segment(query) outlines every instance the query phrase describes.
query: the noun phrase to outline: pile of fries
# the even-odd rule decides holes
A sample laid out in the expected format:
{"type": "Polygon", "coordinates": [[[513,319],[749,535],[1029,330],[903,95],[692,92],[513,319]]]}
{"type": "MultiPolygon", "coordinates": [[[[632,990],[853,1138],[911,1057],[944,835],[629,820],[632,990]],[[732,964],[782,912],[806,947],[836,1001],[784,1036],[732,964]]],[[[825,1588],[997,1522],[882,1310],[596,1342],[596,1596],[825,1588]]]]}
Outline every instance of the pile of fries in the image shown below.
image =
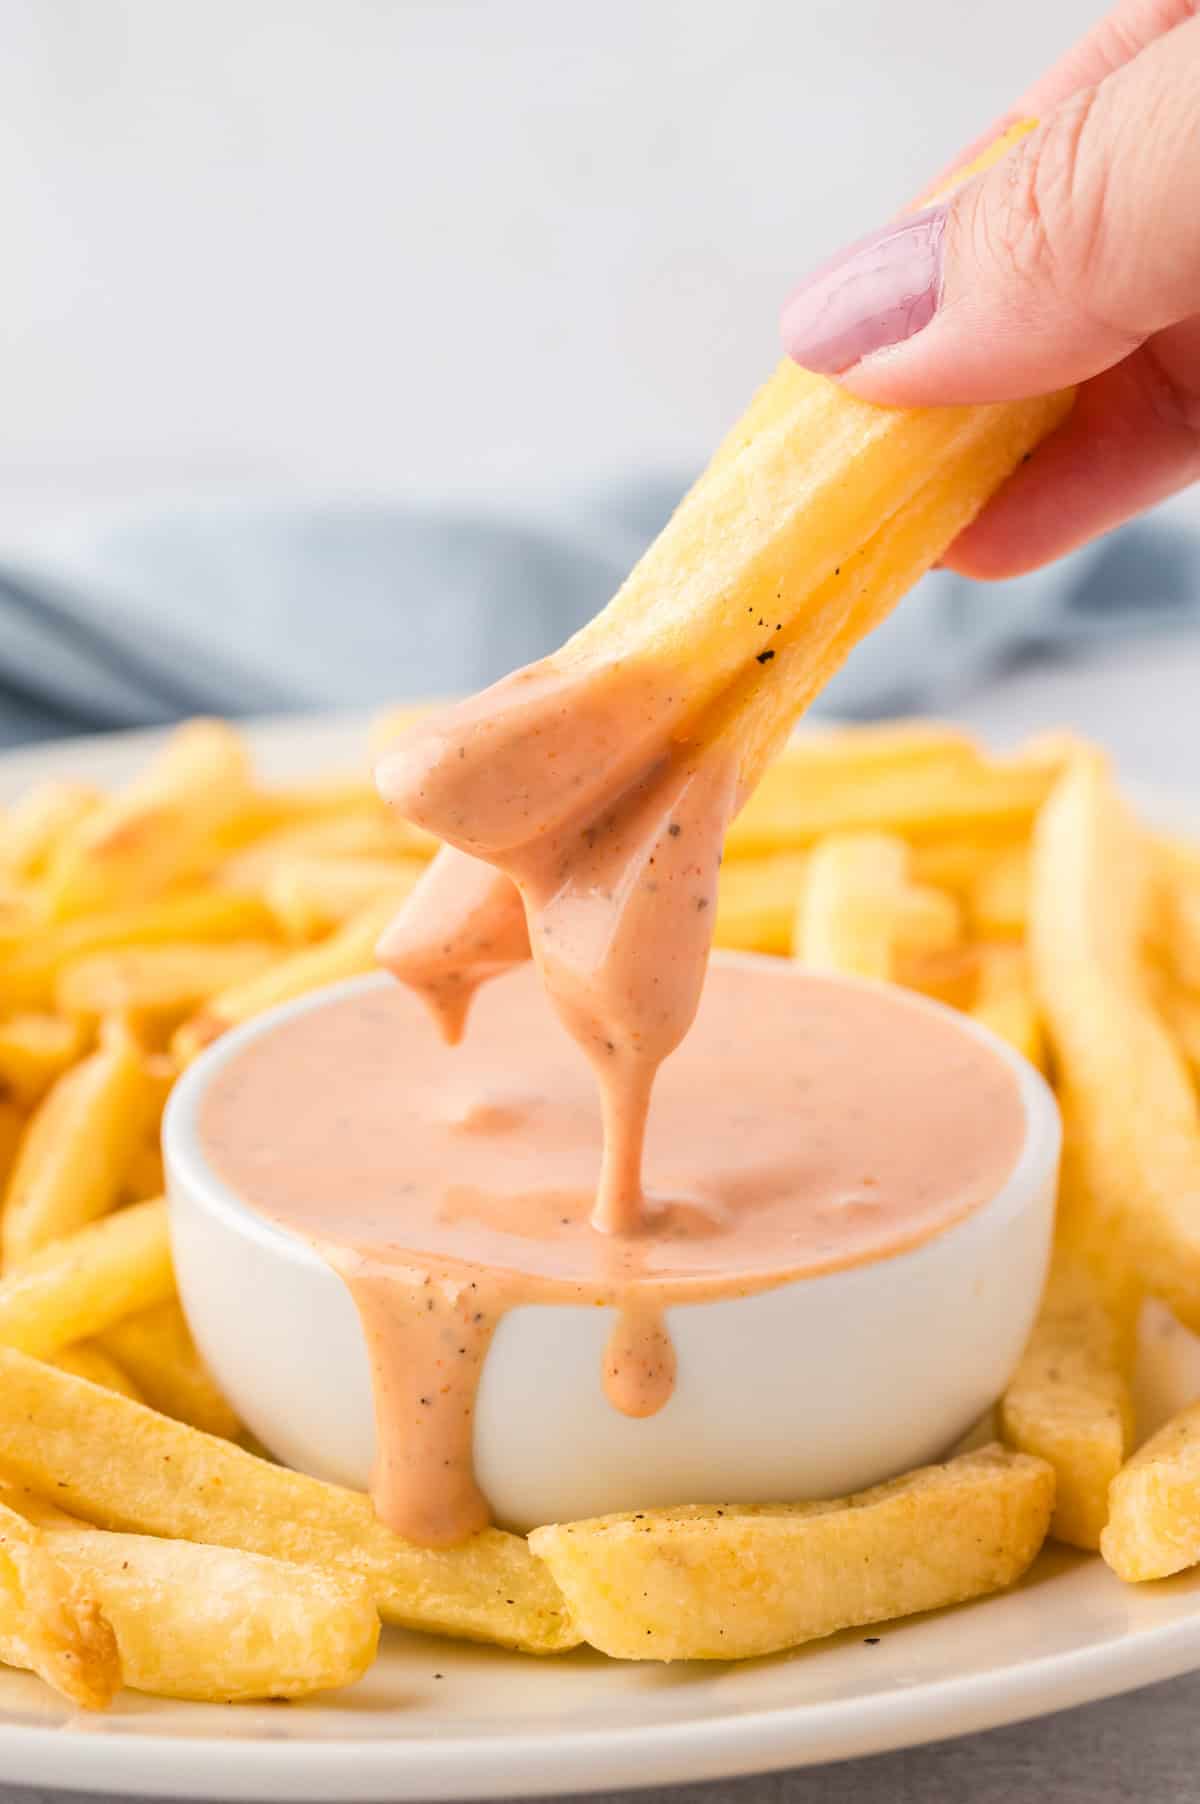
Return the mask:
{"type": "MultiPolygon", "coordinates": [[[[1152,1293],[1200,1329],[1200,847],[1152,833],[1129,814],[1098,751],[1064,738],[997,760],[951,727],[912,722],[814,734],[788,746],[733,827],[721,876],[716,943],[904,984],[970,1012],[1050,1073],[1065,1111],[1067,1154],[1053,1271],[1030,1347],[995,1415],[1000,1442],[840,1502],[659,1510],[540,1529],[527,1539],[495,1530],[445,1553],[417,1549],[379,1525],[365,1497],[282,1469],[251,1447],[195,1350],[175,1295],[157,1138],[162,1105],[181,1066],[228,1027],[317,986],[372,969],[375,939],[430,858],[435,842],[382,809],[365,774],[274,790],[257,781],[243,738],[225,723],[198,720],[177,730],[136,781],[112,797],[75,783],[40,784],[0,816],[0,1248],[0,1661],[31,1669],[79,1706],[102,1707],[121,1685],[183,1698],[297,1697],[354,1681],[374,1658],[381,1620],[545,1654],[585,1641],[618,1658],[738,1657],[984,1594],[1015,1581],[1047,1535],[1100,1552],[1122,1579],[1149,1580],[1200,1561],[1200,1410],[1181,1417],[1134,1453],[1130,1371],[1139,1301],[1152,1293]]],[[[412,716],[401,710],[378,725],[374,753],[412,716]]]]}

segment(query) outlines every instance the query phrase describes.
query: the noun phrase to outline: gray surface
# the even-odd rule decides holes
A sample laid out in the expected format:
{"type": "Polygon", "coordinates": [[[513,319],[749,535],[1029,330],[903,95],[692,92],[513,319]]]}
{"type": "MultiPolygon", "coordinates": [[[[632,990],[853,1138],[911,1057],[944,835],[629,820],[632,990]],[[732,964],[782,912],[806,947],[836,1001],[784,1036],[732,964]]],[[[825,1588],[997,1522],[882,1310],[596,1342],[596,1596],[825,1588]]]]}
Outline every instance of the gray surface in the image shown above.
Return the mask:
{"type": "MultiPolygon", "coordinates": [[[[1026,1804],[1042,1798],[1055,1804],[1168,1804],[1197,1798],[1198,1713],[1200,1709],[1200,1675],[1192,1675],[1128,1695],[1036,1721],[927,1747],[829,1766],[739,1780],[626,1793],[594,1794],[599,1804],[635,1797],[642,1804],[773,1804],[1026,1804]]],[[[61,1804],[84,1796],[0,1785],[0,1804],[61,1804]]]]}

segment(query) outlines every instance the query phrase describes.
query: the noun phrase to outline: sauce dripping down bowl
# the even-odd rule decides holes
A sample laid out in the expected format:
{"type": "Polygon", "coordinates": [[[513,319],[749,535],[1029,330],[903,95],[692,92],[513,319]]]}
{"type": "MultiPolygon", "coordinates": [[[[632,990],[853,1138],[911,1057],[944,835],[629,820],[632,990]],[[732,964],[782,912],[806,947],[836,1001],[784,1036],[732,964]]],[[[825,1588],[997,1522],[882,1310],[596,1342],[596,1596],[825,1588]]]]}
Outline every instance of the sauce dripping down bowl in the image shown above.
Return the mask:
{"type": "MultiPolygon", "coordinates": [[[[353,1302],[344,1245],[330,1258],[329,1233],[359,1242],[372,1222],[372,1186],[415,1172],[428,1192],[445,1159],[461,1159],[474,1185],[446,1181],[409,1254],[387,1249],[411,1304],[413,1267],[458,1296],[464,1247],[480,1247],[480,1279],[503,1278],[467,1395],[467,1476],[500,1524],[513,1528],[669,1503],[779,1501],[845,1494],[942,1455],[1000,1394],[1027,1340],[1049,1257],[1060,1143],[1057,1105],[1038,1072],[967,1017],[899,989],[806,973],[779,960],[716,954],[694,1031],[659,1075],[647,1172],[676,1198],[649,1244],[596,1244],[581,1174],[593,1170],[590,1075],[553,1021],[542,1032],[533,971],[499,979],[479,996],[464,1046],[495,1086],[474,1097],[463,1049],[440,1049],[416,1002],[384,976],[333,986],[252,1021],[208,1048],[177,1084],[163,1125],[175,1261],[182,1300],[200,1349],[247,1426],[286,1464],[363,1489],[376,1463],[380,1360],[374,1308],[353,1302]],[[531,1240],[509,1237],[504,1194],[479,1196],[481,1171],[525,1185],[543,1163],[572,1196],[560,1216],[541,1192],[515,1210],[531,1240]],[[891,1192],[917,1199],[908,1215],[887,1213],[891,1192]],[[233,1136],[233,1157],[223,1156],[214,1123],[233,1136]]],[[[424,1368],[391,1373],[415,1415],[435,1393],[424,1368]]],[[[420,1422],[401,1450],[436,1494],[436,1481],[420,1422]]],[[[430,1339],[391,1341],[425,1358],[430,1339]]]]}

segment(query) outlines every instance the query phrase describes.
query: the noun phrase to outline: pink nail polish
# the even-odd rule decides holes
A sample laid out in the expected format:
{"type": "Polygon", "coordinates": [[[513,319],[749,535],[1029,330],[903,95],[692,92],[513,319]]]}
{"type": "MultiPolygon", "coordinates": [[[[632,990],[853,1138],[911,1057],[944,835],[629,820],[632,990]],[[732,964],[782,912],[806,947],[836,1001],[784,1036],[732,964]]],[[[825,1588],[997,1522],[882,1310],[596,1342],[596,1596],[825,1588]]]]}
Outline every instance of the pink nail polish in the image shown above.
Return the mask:
{"type": "Polygon", "coordinates": [[[823,264],[796,289],[784,307],[780,326],[786,352],[794,361],[822,375],[841,374],[866,356],[910,338],[930,322],[940,302],[946,206],[936,205],[905,216],[863,239],[823,264]]]}

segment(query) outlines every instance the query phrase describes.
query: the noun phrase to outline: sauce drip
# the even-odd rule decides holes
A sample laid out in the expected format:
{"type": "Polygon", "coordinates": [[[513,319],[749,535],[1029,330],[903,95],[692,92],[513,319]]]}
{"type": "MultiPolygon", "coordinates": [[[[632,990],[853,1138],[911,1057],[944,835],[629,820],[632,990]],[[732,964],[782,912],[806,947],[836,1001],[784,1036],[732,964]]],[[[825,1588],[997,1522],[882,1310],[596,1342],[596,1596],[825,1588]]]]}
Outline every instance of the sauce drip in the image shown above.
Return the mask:
{"type": "Polygon", "coordinates": [[[548,662],[530,667],[411,731],[384,763],[378,781],[387,800],[450,842],[379,948],[384,964],[433,1004],[446,1037],[458,1039],[472,995],[497,969],[493,953],[474,951],[481,939],[520,953],[512,886],[523,900],[531,952],[558,1016],[590,1060],[599,1086],[605,1134],[592,1225],[609,1234],[634,1235],[645,1225],[641,1174],[647,1120],[657,1069],[688,1032],[699,1000],[712,934],[721,847],[737,798],[737,762],[722,745],[692,746],[663,736],[675,701],[668,678],[618,665],[576,681],[548,662]]]}
{"type": "Polygon", "coordinates": [[[1025,1110],[1008,1065],[939,1010],[902,991],[845,983],[778,962],[715,957],[691,1032],[660,1072],[645,1143],[646,1195],[638,1234],[597,1234],[591,1221],[604,1126],[588,1059],[562,1035],[528,960],[480,991],[463,1045],[448,1047],[418,997],[382,978],[291,1018],[246,1044],[217,1071],[202,1103],[198,1131],[214,1172],[261,1213],[306,1238],[342,1275],[360,1311],[371,1359],[379,1431],[373,1495],[382,1518],[411,1539],[439,1547],[466,1537],[488,1519],[472,1470],[473,1406],[483,1361],[509,1310],[564,1301],[616,1312],[600,1376],[610,1401],[627,1415],[647,1416],[669,1404],[674,1373],[667,1323],[671,1307],[754,1293],[800,1277],[890,1256],[937,1234],[996,1194],[1022,1147],[1025,1110]]]}

